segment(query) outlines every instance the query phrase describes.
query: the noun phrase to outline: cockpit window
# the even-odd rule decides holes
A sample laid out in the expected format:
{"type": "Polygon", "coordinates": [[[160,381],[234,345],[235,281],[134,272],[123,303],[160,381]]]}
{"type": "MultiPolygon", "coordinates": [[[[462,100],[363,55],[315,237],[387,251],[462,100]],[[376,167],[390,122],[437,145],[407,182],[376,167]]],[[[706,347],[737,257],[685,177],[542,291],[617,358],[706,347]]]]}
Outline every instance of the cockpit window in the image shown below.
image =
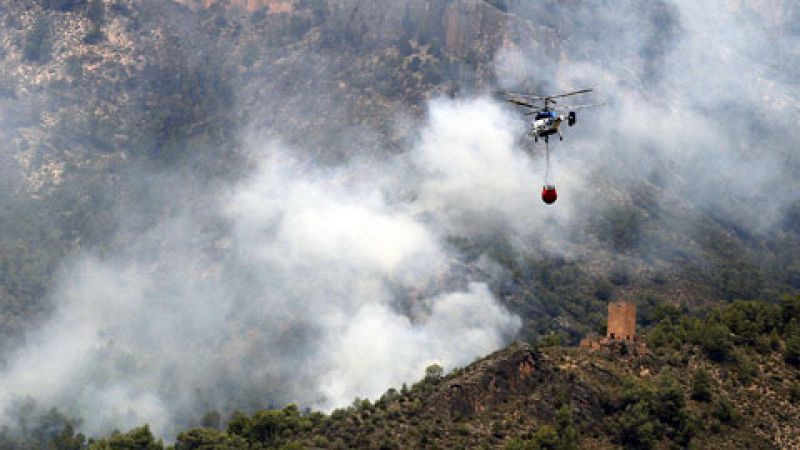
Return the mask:
{"type": "Polygon", "coordinates": [[[555,117],[555,113],[551,111],[543,111],[536,114],[535,118],[536,120],[545,119],[550,119],[555,117]]]}

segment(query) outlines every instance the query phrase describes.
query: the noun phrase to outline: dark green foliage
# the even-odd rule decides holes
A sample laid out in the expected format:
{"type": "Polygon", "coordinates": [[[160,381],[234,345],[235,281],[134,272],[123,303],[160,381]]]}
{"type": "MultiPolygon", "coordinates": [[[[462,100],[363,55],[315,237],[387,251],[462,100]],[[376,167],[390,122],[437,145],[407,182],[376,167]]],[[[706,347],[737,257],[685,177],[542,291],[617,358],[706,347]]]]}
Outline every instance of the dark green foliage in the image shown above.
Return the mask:
{"type": "Polygon", "coordinates": [[[683,342],[683,340],[677,333],[678,328],[672,324],[671,320],[664,319],[653,328],[648,331],[647,336],[647,343],[650,347],[655,349],[672,348],[678,348],[683,342]]]}
{"type": "Polygon", "coordinates": [[[719,362],[733,361],[738,380],[746,384],[752,382],[758,374],[758,369],[747,354],[747,349],[751,348],[762,354],[768,354],[782,348],[786,361],[792,364],[800,364],[800,328],[797,324],[798,302],[797,297],[785,297],[779,307],[764,302],[754,301],[736,301],[718,310],[713,310],[703,322],[691,317],[684,317],[678,322],[673,313],[669,314],[647,333],[648,345],[655,349],[678,349],[685,343],[693,343],[699,345],[712,360],[719,362]],[[741,346],[740,350],[733,352],[734,346],[741,346]],[[786,340],[781,347],[781,337],[786,340]]]}
{"type": "Polygon", "coordinates": [[[560,346],[562,342],[560,335],[554,332],[552,332],[546,336],[541,339],[538,343],[539,346],[543,348],[549,347],[560,346]]]}
{"type": "Polygon", "coordinates": [[[722,321],[735,336],[736,343],[750,345],[754,345],[758,337],[763,334],[767,333],[778,325],[780,318],[780,313],[778,308],[774,306],[763,302],[755,301],[736,301],[722,310],[722,321]]]}
{"type": "Polygon", "coordinates": [[[797,366],[800,366],[800,326],[797,325],[798,322],[793,321],[787,333],[788,335],[785,342],[784,355],[785,360],[790,364],[797,366]]]}
{"type": "Polygon", "coordinates": [[[789,325],[793,320],[800,323],[800,294],[795,296],[786,296],[781,300],[780,311],[781,319],[784,325],[789,325]]]}
{"type": "Polygon", "coordinates": [[[800,403],[800,382],[796,382],[791,385],[791,386],[789,390],[789,398],[792,403],[800,403]]]}
{"type": "Polygon", "coordinates": [[[711,359],[718,362],[728,360],[732,346],[730,335],[730,331],[726,325],[715,321],[710,321],[701,329],[699,337],[699,343],[704,350],[711,359]]]}
{"type": "Polygon", "coordinates": [[[727,263],[722,265],[716,269],[713,275],[714,280],[721,295],[725,300],[748,299],[753,299],[759,297],[764,285],[764,277],[760,270],[756,267],[747,263],[742,262],[740,263],[727,263]]]}
{"type": "Polygon", "coordinates": [[[52,35],[51,26],[47,16],[42,15],[36,19],[32,27],[26,34],[23,49],[23,54],[26,60],[37,63],[42,63],[46,62],[51,58],[52,44],[52,35]]]}
{"type": "Polygon", "coordinates": [[[509,440],[504,447],[507,450],[556,450],[561,449],[559,439],[559,435],[557,431],[553,426],[547,425],[541,425],[536,431],[532,439],[528,440],[522,440],[517,438],[509,440]]]}
{"type": "Polygon", "coordinates": [[[685,395],[682,388],[673,375],[669,373],[661,373],[654,388],[640,384],[634,380],[628,380],[625,385],[619,406],[623,410],[617,418],[618,424],[618,433],[616,438],[619,443],[628,448],[649,448],[661,437],[666,436],[678,442],[687,443],[691,435],[691,430],[689,426],[689,416],[685,408],[686,404],[685,395]]]}
{"type": "Polygon", "coordinates": [[[227,433],[242,436],[246,434],[249,423],[249,417],[244,413],[239,411],[235,411],[232,415],[228,423],[227,428],[227,433]]]}
{"type": "Polygon", "coordinates": [[[101,439],[97,441],[90,441],[88,450],[164,450],[163,441],[155,439],[150,430],[148,425],[143,426],[133,429],[126,433],[116,431],[107,438],[101,439]]]}
{"type": "Polygon", "coordinates": [[[720,396],[715,399],[713,406],[714,415],[721,422],[727,424],[735,424],[741,417],[734,405],[726,396],[720,396]]]}
{"type": "Polygon", "coordinates": [[[609,300],[613,292],[614,287],[611,283],[606,280],[602,280],[596,284],[594,295],[597,299],[604,302],[609,300]]]}
{"type": "Polygon", "coordinates": [[[660,377],[653,404],[652,403],[653,412],[660,422],[667,425],[677,431],[681,431],[686,428],[688,416],[685,411],[685,395],[682,388],[675,378],[670,374],[665,374],[660,377]]]}
{"type": "Polygon", "coordinates": [[[535,449],[550,450],[557,450],[559,447],[559,437],[557,431],[552,426],[546,425],[542,425],[536,432],[533,438],[531,448],[535,449]]]}
{"type": "Polygon", "coordinates": [[[247,448],[248,444],[246,440],[240,436],[229,434],[218,430],[205,428],[195,428],[179,433],[175,445],[175,450],[192,450],[199,449],[230,450],[235,450],[247,448]]]}
{"type": "Polygon", "coordinates": [[[658,429],[658,424],[656,419],[652,416],[649,404],[644,400],[631,405],[628,405],[618,420],[618,428],[617,441],[626,448],[637,449],[648,449],[652,447],[655,442],[658,429]]]}
{"type": "Polygon", "coordinates": [[[702,402],[710,402],[712,395],[712,379],[708,372],[705,369],[701,368],[695,371],[693,375],[691,391],[691,399],[702,402]]]}
{"type": "Polygon", "coordinates": [[[444,372],[443,367],[438,364],[432,364],[427,367],[425,373],[425,379],[428,380],[435,381],[439,380],[442,376],[444,372]]]}
{"type": "Polygon", "coordinates": [[[557,448],[563,450],[573,450],[577,448],[580,436],[578,428],[574,422],[571,408],[567,405],[563,405],[558,411],[556,415],[556,427],[558,438],[558,444],[557,448]]]}
{"type": "Polygon", "coordinates": [[[236,430],[240,433],[233,433],[243,437],[252,442],[257,442],[269,445],[275,445],[281,443],[283,438],[307,429],[311,428],[311,423],[309,419],[300,415],[299,411],[295,405],[290,405],[282,410],[269,410],[257,411],[249,420],[245,420],[241,417],[237,417],[237,424],[233,427],[229,423],[228,431],[236,430]]]}
{"type": "Polygon", "coordinates": [[[735,370],[737,379],[744,385],[750,385],[758,375],[758,368],[742,349],[738,349],[734,354],[735,370]]]}

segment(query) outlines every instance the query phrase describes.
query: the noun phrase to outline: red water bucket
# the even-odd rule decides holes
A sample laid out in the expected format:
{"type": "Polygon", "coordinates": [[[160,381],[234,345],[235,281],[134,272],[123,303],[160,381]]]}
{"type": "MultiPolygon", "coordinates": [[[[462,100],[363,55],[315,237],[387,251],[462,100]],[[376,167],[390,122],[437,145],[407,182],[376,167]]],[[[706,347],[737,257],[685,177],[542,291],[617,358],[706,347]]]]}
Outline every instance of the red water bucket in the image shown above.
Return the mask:
{"type": "Polygon", "coordinates": [[[551,204],[555,202],[557,198],[557,193],[555,185],[544,185],[541,194],[542,201],[546,204],[551,204]]]}

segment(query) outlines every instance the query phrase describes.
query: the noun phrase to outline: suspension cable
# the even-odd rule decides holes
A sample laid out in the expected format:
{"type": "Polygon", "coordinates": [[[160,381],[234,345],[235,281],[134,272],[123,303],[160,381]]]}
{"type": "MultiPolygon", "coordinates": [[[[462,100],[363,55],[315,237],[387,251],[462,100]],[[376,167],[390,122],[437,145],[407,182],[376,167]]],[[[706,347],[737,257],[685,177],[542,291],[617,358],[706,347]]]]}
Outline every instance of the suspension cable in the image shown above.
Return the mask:
{"type": "Polygon", "coordinates": [[[549,149],[549,140],[545,140],[546,163],[545,177],[544,184],[549,186],[553,184],[551,178],[551,165],[549,149]]]}

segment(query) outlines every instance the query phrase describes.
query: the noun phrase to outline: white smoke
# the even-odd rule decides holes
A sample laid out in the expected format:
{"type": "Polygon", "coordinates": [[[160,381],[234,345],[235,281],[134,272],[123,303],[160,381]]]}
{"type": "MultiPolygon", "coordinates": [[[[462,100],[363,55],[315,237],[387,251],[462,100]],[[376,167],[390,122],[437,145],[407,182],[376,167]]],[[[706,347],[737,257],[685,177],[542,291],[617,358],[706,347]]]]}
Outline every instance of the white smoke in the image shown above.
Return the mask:
{"type": "Polygon", "coordinates": [[[786,206],[796,199],[797,159],[787,154],[797,140],[796,126],[798,89],[794,79],[786,75],[797,66],[797,61],[781,57],[800,43],[800,38],[783,22],[793,7],[781,1],[764,11],[745,1],[680,1],[624,2],[612,10],[595,4],[523,3],[511,7],[515,15],[537,22],[537,7],[557,17],[561,55],[544,54],[540,47],[520,36],[517,45],[502,49],[495,57],[495,72],[502,87],[511,90],[524,89],[555,93],[577,88],[594,87],[594,94],[562,100],[561,106],[605,100],[605,106],[578,112],[578,133],[566,128],[567,143],[556,150],[555,159],[565,169],[556,175],[556,185],[570,186],[574,198],[588,199],[581,208],[596,213],[610,203],[622,204],[632,201],[625,189],[657,182],[661,196],[653,201],[698,210],[754,232],[764,231],[779,222],[786,206]]]}
{"type": "Polygon", "coordinates": [[[183,209],[141,234],[120,233],[121,249],[113,254],[79,256],[56,291],[58,310],[28,341],[0,374],[0,406],[6,409],[27,395],[42,405],[56,405],[83,418],[85,431],[96,434],[149,422],[157,434],[168,435],[206,410],[279,406],[290,401],[327,410],[348,404],[356,397],[376,397],[389,387],[420,379],[427,365],[438,362],[447,369],[466,363],[507,343],[522,323],[496,302],[484,281],[457,270],[459,256],[442,244],[450,233],[471,234],[469,218],[503,226],[519,218],[531,222],[535,203],[534,175],[526,156],[514,147],[514,120],[486,99],[458,102],[436,101],[431,104],[430,121],[413,151],[392,161],[321,170],[292,156],[292,152],[274,143],[262,144],[254,159],[257,168],[250,177],[221,194],[209,196],[203,216],[183,209]],[[223,226],[208,227],[208,216],[223,226]]]}

